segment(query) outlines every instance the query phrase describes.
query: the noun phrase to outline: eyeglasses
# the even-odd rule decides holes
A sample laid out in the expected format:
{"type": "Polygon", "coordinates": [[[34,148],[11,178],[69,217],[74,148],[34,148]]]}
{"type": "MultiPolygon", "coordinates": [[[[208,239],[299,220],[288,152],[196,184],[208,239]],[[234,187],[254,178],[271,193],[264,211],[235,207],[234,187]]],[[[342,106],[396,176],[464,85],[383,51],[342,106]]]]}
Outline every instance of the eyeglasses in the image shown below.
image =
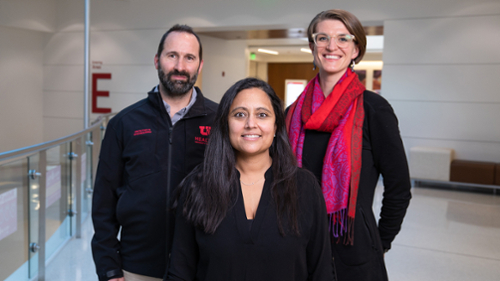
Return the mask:
{"type": "Polygon", "coordinates": [[[332,38],[335,39],[335,43],[336,43],[338,47],[343,48],[347,47],[352,41],[354,41],[355,36],[350,34],[340,34],[332,37],[324,33],[314,33],[312,35],[315,45],[319,47],[325,47],[329,45],[332,38]]]}

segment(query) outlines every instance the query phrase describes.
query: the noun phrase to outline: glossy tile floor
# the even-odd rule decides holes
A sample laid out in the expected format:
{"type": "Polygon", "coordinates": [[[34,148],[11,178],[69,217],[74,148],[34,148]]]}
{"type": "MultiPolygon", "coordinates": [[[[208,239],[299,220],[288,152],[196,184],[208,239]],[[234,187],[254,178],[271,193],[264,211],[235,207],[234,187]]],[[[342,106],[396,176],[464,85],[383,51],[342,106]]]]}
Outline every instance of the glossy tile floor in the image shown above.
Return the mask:
{"type": "MultiPolygon", "coordinates": [[[[390,279],[394,281],[451,280],[455,281],[476,280],[486,281],[500,280],[500,195],[484,194],[450,190],[418,187],[412,189],[413,197],[401,233],[396,237],[391,250],[385,256],[390,279]]],[[[46,275],[46,280],[51,281],[68,280],[81,281],[96,281],[97,277],[91,255],[90,242],[93,232],[91,221],[87,219],[84,225],[81,239],[72,239],[51,261],[47,268],[46,275]]],[[[375,202],[380,202],[383,188],[378,185],[375,202]]],[[[375,203],[374,208],[379,209],[381,204],[375,203]]]]}

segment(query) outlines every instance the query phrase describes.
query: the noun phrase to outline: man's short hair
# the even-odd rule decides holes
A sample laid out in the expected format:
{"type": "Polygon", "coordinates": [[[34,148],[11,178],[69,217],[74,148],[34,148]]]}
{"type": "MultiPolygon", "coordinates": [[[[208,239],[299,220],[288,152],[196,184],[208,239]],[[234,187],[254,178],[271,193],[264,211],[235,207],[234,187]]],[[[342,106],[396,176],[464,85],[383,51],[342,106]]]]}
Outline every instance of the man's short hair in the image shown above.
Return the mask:
{"type": "Polygon", "coordinates": [[[199,37],[193,30],[190,26],[186,25],[184,25],[176,24],[167,31],[162,37],[158,47],[157,54],[158,58],[160,56],[164,48],[164,42],[168,35],[172,32],[185,32],[191,34],[195,36],[199,44],[199,56],[200,62],[202,59],[202,45],[199,37]]]}

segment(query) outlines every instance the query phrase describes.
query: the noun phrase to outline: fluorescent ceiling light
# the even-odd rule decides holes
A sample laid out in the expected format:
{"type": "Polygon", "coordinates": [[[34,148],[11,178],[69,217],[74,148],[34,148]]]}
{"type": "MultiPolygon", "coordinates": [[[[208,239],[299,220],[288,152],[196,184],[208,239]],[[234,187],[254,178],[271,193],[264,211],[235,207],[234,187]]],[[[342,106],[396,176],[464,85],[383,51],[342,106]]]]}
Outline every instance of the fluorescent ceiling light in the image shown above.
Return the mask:
{"type": "Polygon", "coordinates": [[[305,48],[301,48],[300,51],[303,52],[307,53],[312,54],[312,51],[309,49],[305,48]]]}
{"type": "Polygon", "coordinates": [[[356,65],[357,68],[358,66],[362,69],[365,68],[369,68],[382,69],[383,67],[383,62],[381,61],[362,61],[357,64],[356,65]]]}
{"type": "Polygon", "coordinates": [[[264,49],[258,49],[258,53],[259,52],[275,55],[278,55],[278,53],[279,52],[270,50],[264,49]]]}

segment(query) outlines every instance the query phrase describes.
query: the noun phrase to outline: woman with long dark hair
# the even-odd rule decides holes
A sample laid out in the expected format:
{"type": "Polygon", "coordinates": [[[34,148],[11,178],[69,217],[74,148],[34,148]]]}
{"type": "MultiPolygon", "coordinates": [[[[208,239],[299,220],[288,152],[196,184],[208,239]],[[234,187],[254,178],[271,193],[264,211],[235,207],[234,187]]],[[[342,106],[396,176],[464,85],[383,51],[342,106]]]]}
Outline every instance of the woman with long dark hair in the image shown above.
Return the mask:
{"type": "Polygon", "coordinates": [[[304,280],[333,280],[333,273],[325,205],[320,188],[313,175],[306,171],[298,168],[289,146],[282,103],[268,84],[255,78],[249,78],[238,81],[226,92],[220,102],[206,151],[204,163],[196,168],[180,185],[177,206],[174,240],[167,280],[258,280],[282,281],[304,280]]]}
{"type": "Polygon", "coordinates": [[[366,38],[364,28],[354,15],[344,10],[329,10],[319,13],[311,22],[308,29],[309,45],[313,55],[315,68],[319,68],[319,74],[310,81],[301,95],[287,110],[287,124],[291,146],[299,165],[313,172],[321,185],[325,199],[330,222],[332,241],[332,252],[338,280],[388,280],[384,262],[384,253],[391,248],[391,243],[399,231],[411,197],[409,173],[405,153],[399,132],[397,119],[390,104],[379,95],[364,89],[352,67],[362,59],[366,48],[366,38]],[[378,225],[372,210],[374,193],[380,174],[384,181],[383,204],[378,225]]]}

